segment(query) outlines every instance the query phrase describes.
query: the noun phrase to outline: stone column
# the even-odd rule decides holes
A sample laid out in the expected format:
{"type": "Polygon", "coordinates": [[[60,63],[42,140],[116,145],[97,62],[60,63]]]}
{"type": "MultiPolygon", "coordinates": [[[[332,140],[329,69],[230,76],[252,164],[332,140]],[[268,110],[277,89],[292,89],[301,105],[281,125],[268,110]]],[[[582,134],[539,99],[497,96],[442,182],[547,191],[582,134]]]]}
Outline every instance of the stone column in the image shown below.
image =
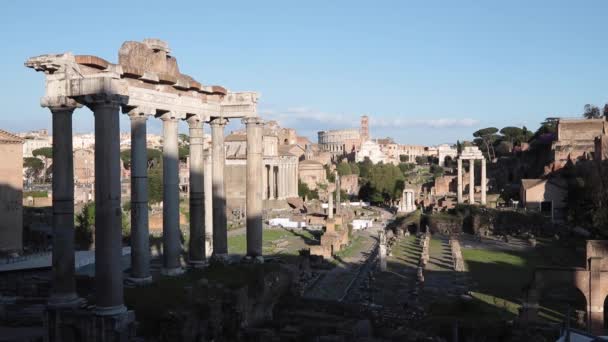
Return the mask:
{"type": "Polygon", "coordinates": [[[52,151],[53,155],[53,171],[52,188],[53,192],[52,205],[52,232],[53,236],[52,257],[52,291],[48,303],[52,307],[71,307],[79,305],[81,301],[77,296],[75,282],[74,227],[74,191],[72,125],[72,115],[76,106],[75,102],[71,107],[50,107],[52,115],[53,139],[52,151]]]}
{"type": "Polygon", "coordinates": [[[263,175],[262,177],[263,181],[263,189],[262,194],[263,200],[266,200],[267,199],[268,191],[268,184],[269,174],[268,167],[267,165],[263,165],[262,171],[263,175]]]}
{"type": "Polygon", "coordinates": [[[481,205],[486,205],[486,193],[487,189],[486,170],[486,162],[485,158],[482,158],[481,161],[481,205]]]}
{"type": "Polygon", "coordinates": [[[262,207],[262,174],[263,168],[262,145],[262,139],[264,123],[260,118],[252,117],[241,120],[246,124],[247,138],[247,165],[246,188],[246,226],[247,256],[253,258],[257,258],[262,256],[262,238],[263,234],[262,207]]]}
{"type": "Polygon", "coordinates": [[[457,203],[461,204],[462,202],[463,204],[463,193],[462,164],[462,159],[458,157],[457,162],[457,203]]]}
{"type": "Polygon", "coordinates": [[[204,226],[205,230],[205,258],[211,258],[213,247],[213,213],[212,175],[211,148],[208,148],[204,154],[205,159],[204,164],[204,172],[203,176],[204,182],[204,206],[205,222],[204,226]]]}
{"type": "Polygon", "coordinates": [[[212,120],[210,124],[212,132],[212,182],[213,204],[213,254],[219,257],[225,256],[228,252],[227,247],[227,225],[226,208],[225,185],[224,175],[225,165],[224,128],[228,120],[220,117],[212,120]]]}
{"type": "Polygon", "coordinates": [[[147,155],[146,132],[146,123],[149,114],[153,114],[151,110],[144,110],[136,108],[129,112],[129,116],[131,121],[131,272],[129,280],[136,284],[150,283],[152,280],[150,269],[149,226],[148,209],[147,155]]]}
{"type": "Polygon", "coordinates": [[[471,204],[475,204],[474,191],[475,191],[474,186],[475,186],[474,177],[474,159],[470,159],[469,162],[469,169],[470,175],[469,173],[470,178],[469,185],[469,203],[471,204]]]}
{"type": "Polygon", "coordinates": [[[179,167],[178,144],[178,126],[179,118],[175,113],[169,112],[162,115],[160,118],[163,122],[163,265],[161,271],[162,275],[175,276],[183,273],[181,266],[180,256],[181,252],[181,236],[179,214],[179,167]]]}
{"type": "Polygon", "coordinates": [[[190,212],[190,232],[188,255],[188,260],[191,265],[200,265],[204,263],[206,255],[205,250],[205,213],[203,199],[204,201],[204,181],[203,177],[204,165],[203,155],[204,151],[203,141],[204,137],[203,128],[203,123],[198,116],[192,116],[186,120],[189,124],[190,146],[190,171],[189,175],[190,187],[190,196],[189,200],[190,212]]]}
{"type": "Polygon", "coordinates": [[[269,190],[270,194],[269,195],[269,199],[273,200],[276,199],[275,192],[276,181],[275,172],[275,166],[271,164],[270,166],[269,173],[269,190]]]}
{"type": "Polygon", "coordinates": [[[341,210],[341,196],[340,192],[341,188],[341,182],[340,177],[337,171],[335,172],[336,188],[336,214],[339,215],[341,210]]]}
{"type": "Polygon", "coordinates": [[[121,184],[119,111],[122,100],[121,96],[111,95],[99,95],[90,98],[88,104],[94,113],[95,119],[95,244],[95,265],[96,311],[97,315],[113,315],[122,313],[126,311],[123,295],[122,242],[121,184]]]}
{"type": "Polygon", "coordinates": [[[329,191],[328,194],[328,217],[329,219],[333,219],[333,192],[329,191]]]}

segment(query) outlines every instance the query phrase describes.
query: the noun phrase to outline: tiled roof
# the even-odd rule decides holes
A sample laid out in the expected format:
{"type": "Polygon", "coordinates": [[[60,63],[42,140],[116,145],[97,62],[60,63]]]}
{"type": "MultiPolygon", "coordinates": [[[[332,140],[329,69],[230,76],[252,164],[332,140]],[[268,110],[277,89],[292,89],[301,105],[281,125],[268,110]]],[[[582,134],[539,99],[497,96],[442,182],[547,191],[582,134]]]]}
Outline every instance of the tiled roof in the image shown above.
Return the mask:
{"type": "Polygon", "coordinates": [[[24,142],[24,139],[6,131],[0,129],[0,142],[3,143],[10,143],[15,144],[24,142]]]}

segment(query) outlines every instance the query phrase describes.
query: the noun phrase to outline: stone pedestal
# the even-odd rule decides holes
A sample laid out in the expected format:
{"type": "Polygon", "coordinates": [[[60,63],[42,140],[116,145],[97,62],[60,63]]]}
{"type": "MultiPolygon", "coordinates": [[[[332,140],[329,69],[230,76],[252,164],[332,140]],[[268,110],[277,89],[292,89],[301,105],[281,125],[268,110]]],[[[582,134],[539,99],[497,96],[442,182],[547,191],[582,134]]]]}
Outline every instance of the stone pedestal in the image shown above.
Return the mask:
{"type": "Polygon", "coordinates": [[[263,230],[262,211],[262,197],[263,145],[262,141],[264,124],[262,120],[258,118],[247,118],[242,121],[246,124],[247,136],[247,168],[246,191],[246,213],[247,217],[246,221],[247,251],[247,256],[253,258],[258,257],[262,255],[263,230]]]}
{"type": "Polygon", "coordinates": [[[163,264],[161,272],[163,275],[174,276],[183,273],[180,260],[181,248],[181,237],[179,217],[179,168],[178,145],[178,116],[174,113],[169,112],[160,117],[163,122],[163,264]]]}
{"type": "Polygon", "coordinates": [[[106,95],[99,95],[90,99],[89,105],[95,114],[95,221],[95,252],[96,310],[97,315],[116,315],[124,313],[127,309],[124,305],[123,292],[122,247],[122,224],[120,168],[120,148],[119,109],[123,100],[120,96],[106,95]]]}
{"type": "Polygon", "coordinates": [[[190,233],[188,259],[189,263],[195,265],[204,263],[206,258],[205,247],[205,227],[204,223],[205,219],[204,204],[204,184],[203,173],[204,169],[203,142],[203,122],[199,120],[195,115],[187,120],[189,125],[190,137],[190,233]]]}
{"type": "Polygon", "coordinates": [[[53,229],[52,274],[52,290],[49,300],[49,305],[55,307],[67,307],[79,305],[80,301],[76,293],[75,282],[74,229],[74,190],[72,132],[72,116],[75,106],[70,107],[51,107],[53,127],[53,180],[52,184],[53,196],[53,214],[52,225],[53,229]]]}
{"type": "Polygon", "coordinates": [[[228,253],[227,246],[227,226],[226,207],[225,184],[224,176],[225,168],[224,128],[228,121],[223,118],[216,118],[211,121],[212,141],[212,178],[213,208],[213,254],[220,257],[228,253]]]}
{"type": "Polygon", "coordinates": [[[111,316],[99,316],[90,311],[84,310],[58,310],[50,309],[45,312],[44,319],[44,323],[47,333],[45,341],[50,342],[94,342],[117,341],[125,342],[136,341],[136,331],[137,325],[135,319],[134,311],[127,311],[111,316]]]}
{"type": "Polygon", "coordinates": [[[135,109],[129,113],[131,121],[131,240],[131,272],[129,280],[135,284],[143,284],[151,282],[150,265],[149,229],[148,208],[148,187],[147,170],[148,166],[146,136],[147,129],[146,126],[148,115],[152,114],[150,110],[135,109]]]}

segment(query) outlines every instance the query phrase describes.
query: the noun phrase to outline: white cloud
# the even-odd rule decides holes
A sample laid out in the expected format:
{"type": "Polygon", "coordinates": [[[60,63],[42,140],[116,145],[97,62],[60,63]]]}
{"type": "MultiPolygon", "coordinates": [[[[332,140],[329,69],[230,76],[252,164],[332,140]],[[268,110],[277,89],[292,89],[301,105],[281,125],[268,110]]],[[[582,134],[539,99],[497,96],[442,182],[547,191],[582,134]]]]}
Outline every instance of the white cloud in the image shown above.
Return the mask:
{"type": "MultiPolygon", "coordinates": [[[[319,130],[338,128],[358,127],[360,116],[356,115],[331,113],[315,110],[305,107],[291,107],[283,110],[279,110],[274,108],[265,108],[261,109],[260,113],[262,117],[268,120],[276,120],[283,126],[297,128],[315,128],[319,130]]],[[[421,119],[404,119],[401,114],[390,118],[377,117],[370,114],[370,125],[374,128],[392,128],[419,127],[435,128],[458,127],[472,127],[478,125],[481,121],[470,118],[451,118],[421,119]]]]}

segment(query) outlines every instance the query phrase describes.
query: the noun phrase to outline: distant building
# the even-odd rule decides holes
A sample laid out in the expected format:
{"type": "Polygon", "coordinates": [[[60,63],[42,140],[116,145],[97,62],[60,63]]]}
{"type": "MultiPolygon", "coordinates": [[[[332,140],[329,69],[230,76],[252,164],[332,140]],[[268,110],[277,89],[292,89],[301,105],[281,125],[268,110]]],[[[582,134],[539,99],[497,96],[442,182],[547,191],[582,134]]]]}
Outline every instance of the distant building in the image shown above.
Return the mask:
{"type": "Polygon", "coordinates": [[[575,163],[579,160],[589,160],[593,159],[593,153],[595,149],[595,138],[608,133],[608,122],[603,118],[601,119],[559,119],[557,125],[557,139],[552,143],[553,159],[555,166],[554,170],[561,168],[569,161],[575,163]]]}
{"type": "Polygon", "coordinates": [[[74,180],[75,184],[94,184],[95,178],[95,169],[94,165],[95,161],[94,155],[94,151],[90,149],[77,149],[73,151],[74,174],[74,180]]]}
{"type": "Polygon", "coordinates": [[[19,251],[23,248],[22,244],[23,226],[23,211],[22,207],[23,199],[23,149],[24,139],[5,131],[0,130],[0,156],[2,156],[2,163],[0,163],[0,204],[0,245],[0,251],[4,252],[15,251],[19,251]]]}
{"type": "Polygon", "coordinates": [[[33,157],[33,151],[41,148],[52,147],[52,139],[49,137],[30,137],[32,138],[27,138],[23,140],[22,149],[22,154],[24,158],[29,157],[33,157]]]}
{"type": "Polygon", "coordinates": [[[331,153],[333,160],[337,157],[356,153],[364,142],[370,139],[369,130],[369,120],[367,116],[362,116],[361,119],[359,128],[319,131],[318,134],[318,144],[320,152],[327,152],[331,153]]]}
{"type": "Polygon", "coordinates": [[[360,150],[356,154],[355,158],[357,162],[361,162],[365,160],[365,158],[369,158],[372,163],[376,164],[381,162],[383,163],[394,162],[394,160],[390,159],[387,155],[383,153],[379,145],[375,141],[368,140],[362,144],[360,150]]]}
{"type": "Polygon", "coordinates": [[[567,205],[566,200],[568,193],[567,183],[561,178],[556,177],[548,179],[522,179],[520,190],[520,200],[523,206],[528,209],[538,210],[549,215],[553,218],[562,218],[563,212],[567,205]]]}

